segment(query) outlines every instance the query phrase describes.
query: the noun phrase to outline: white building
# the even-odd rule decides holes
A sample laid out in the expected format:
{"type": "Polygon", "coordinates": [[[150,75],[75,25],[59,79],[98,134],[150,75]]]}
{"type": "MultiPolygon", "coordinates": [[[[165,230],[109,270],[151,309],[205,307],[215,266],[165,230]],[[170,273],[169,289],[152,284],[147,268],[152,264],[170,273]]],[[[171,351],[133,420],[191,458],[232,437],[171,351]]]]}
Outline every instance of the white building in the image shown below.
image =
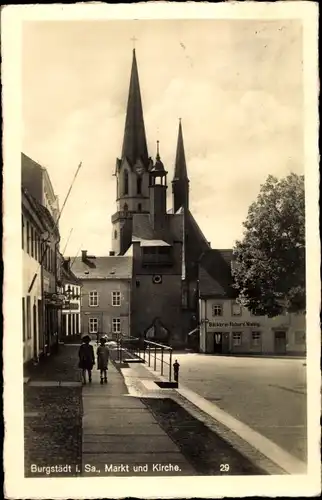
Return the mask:
{"type": "Polygon", "coordinates": [[[233,279],[231,273],[232,250],[211,250],[205,254],[201,261],[199,271],[199,293],[200,351],[205,353],[222,354],[236,353],[251,354],[275,354],[304,355],[306,350],[306,319],[304,314],[286,314],[272,318],[252,315],[249,310],[239,305],[236,301],[236,292],[232,287],[233,279]]]}
{"type": "Polygon", "coordinates": [[[40,264],[41,256],[41,239],[44,232],[44,227],[38,210],[35,202],[26,190],[22,189],[22,224],[21,228],[22,254],[23,279],[22,314],[23,357],[24,363],[33,359],[37,360],[39,356],[44,350],[43,319],[42,282],[42,269],[40,264]],[[31,291],[30,286],[35,276],[36,277],[31,291]]]}
{"type": "Polygon", "coordinates": [[[62,338],[81,335],[81,283],[70,269],[71,264],[70,259],[65,259],[63,263],[62,274],[62,282],[66,299],[63,305],[62,312],[62,338]]]}

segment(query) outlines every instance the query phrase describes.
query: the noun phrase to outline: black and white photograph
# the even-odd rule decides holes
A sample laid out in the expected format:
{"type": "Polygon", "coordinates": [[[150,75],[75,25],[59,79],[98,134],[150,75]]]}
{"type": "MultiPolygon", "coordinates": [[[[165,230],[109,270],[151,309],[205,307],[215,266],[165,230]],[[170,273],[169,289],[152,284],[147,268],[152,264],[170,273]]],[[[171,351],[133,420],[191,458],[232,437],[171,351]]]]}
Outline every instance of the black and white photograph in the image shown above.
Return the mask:
{"type": "Polygon", "coordinates": [[[127,5],[88,4],[6,7],[3,12],[4,166],[4,337],[5,471],[9,498],[188,497],[295,495],[309,496],[320,492],[320,370],[320,273],[318,148],[317,4],[305,2],[194,4],[148,3],[127,5]]]}

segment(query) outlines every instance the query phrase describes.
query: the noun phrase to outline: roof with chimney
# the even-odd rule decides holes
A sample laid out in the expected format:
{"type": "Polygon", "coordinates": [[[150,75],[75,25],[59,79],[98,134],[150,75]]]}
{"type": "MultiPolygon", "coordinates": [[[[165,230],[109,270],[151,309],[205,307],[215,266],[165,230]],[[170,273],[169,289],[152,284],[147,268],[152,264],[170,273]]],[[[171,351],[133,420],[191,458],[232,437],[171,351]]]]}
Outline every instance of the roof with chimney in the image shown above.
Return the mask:
{"type": "Polygon", "coordinates": [[[128,256],[116,256],[96,257],[84,255],[83,257],[70,258],[72,262],[71,267],[72,271],[78,279],[82,280],[91,279],[109,279],[113,280],[118,279],[130,279],[132,276],[132,258],[128,256]]]}
{"type": "Polygon", "coordinates": [[[233,283],[233,278],[231,270],[231,265],[234,259],[232,250],[211,249],[204,253],[200,259],[199,264],[199,289],[201,297],[228,298],[236,298],[238,294],[236,290],[232,287],[233,283]]]}
{"type": "Polygon", "coordinates": [[[148,166],[149,162],[143,114],[142,102],[140,88],[138,72],[135,49],[133,49],[133,56],[129,90],[123,143],[122,152],[122,158],[126,158],[130,165],[133,167],[138,160],[141,160],[146,167],[148,166]]]}

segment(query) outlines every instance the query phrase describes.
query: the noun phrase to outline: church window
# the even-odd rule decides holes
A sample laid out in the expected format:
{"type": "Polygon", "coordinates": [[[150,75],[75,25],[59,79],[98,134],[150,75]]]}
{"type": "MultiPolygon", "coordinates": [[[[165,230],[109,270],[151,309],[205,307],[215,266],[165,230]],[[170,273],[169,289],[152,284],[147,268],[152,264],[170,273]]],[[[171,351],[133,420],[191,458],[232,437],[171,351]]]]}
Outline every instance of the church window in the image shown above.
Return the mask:
{"type": "Polygon", "coordinates": [[[117,233],[116,229],[114,232],[114,239],[117,239],[118,234],[117,233]]]}
{"type": "Polygon", "coordinates": [[[128,194],[129,190],[129,177],[128,172],[126,169],[124,172],[124,187],[123,194],[126,195],[128,194]]]}
{"type": "Polygon", "coordinates": [[[141,212],[142,210],[142,205],[140,202],[138,205],[138,211],[141,212]]]}
{"type": "Polygon", "coordinates": [[[128,207],[127,203],[125,203],[123,208],[126,213],[128,211],[128,207]]]}
{"type": "Polygon", "coordinates": [[[137,194],[141,194],[142,192],[142,179],[143,178],[139,177],[137,179],[137,194]]]}

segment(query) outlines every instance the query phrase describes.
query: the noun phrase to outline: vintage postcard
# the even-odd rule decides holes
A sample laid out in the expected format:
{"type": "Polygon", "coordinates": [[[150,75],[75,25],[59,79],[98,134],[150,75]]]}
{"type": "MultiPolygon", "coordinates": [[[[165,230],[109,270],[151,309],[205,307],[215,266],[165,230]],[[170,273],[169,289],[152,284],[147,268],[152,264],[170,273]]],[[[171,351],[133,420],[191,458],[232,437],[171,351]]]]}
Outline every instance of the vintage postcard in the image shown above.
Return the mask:
{"type": "Polygon", "coordinates": [[[5,435],[4,452],[5,488],[7,498],[207,498],[261,496],[312,496],[320,494],[320,280],[318,114],[318,7],[314,2],[223,2],[219,4],[156,2],[117,5],[96,3],[8,6],[2,11],[2,68],[4,127],[4,381],[5,435]]]}

